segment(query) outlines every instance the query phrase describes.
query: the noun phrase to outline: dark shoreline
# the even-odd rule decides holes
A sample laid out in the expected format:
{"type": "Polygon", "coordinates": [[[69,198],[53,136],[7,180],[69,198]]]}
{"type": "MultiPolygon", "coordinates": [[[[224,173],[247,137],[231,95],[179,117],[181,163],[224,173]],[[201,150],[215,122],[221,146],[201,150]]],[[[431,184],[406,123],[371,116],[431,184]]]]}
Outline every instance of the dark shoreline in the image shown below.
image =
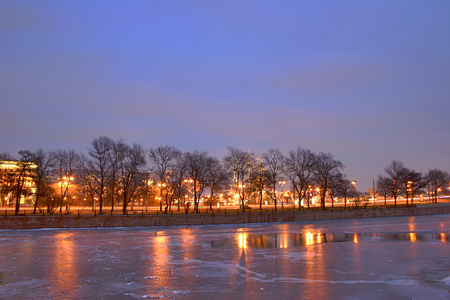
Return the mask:
{"type": "Polygon", "coordinates": [[[0,229],[27,229],[50,228],[84,228],[107,227],[128,227],[151,226],[172,226],[195,225],[234,224],[277,222],[311,221],[322,220],[362,218],[385,217],[430,215],[443,214],[450,214],[450,203],[442,203],[438,204],[420,205],[416,207],[392,208],[381,208],[342,210],[334,210],[295,212],[260,212],[207,214],[141,215],[106,215],[88,216],[84,215],[78,216],[67,215],[39,216],[37,215],[0,217],[0,229]]]}

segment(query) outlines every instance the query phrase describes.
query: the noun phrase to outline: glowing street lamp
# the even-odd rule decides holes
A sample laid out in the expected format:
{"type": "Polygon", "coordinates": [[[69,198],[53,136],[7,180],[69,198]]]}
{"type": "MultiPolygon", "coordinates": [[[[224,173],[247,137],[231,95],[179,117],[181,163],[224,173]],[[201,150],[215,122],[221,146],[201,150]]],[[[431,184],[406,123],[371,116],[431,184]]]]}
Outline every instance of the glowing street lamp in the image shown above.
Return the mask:
{"type": "MultiPolygon", "coordinates": [[[[281,185],[281,191],[282,189],[281,193],[283,196],[284,192],[283,194],[284,188],[285,183],[286,185],[286,181],[284,180],[280,181],[279,180],[279,184],[281,185]]],[[[284,197],[281,198],[281,203],[284,210],[284,197]]]]}

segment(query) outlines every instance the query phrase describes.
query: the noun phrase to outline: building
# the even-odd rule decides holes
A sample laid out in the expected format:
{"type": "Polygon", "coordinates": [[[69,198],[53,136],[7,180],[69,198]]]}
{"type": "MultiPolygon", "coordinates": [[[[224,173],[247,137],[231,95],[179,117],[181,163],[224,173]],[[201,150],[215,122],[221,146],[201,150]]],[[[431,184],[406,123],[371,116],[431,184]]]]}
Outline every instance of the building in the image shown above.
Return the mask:
{"type": "Polygon", "coordinates": [[[3,206],[13,205],[15,203],[18,193],[20,198],[20,204],[33,204],[36,196],[36,185],[34,179],[39,166],[36,163],[32,162],[14,161],[4,160],[0,162],[0,195],[1,199],[0,204],[3,206]]]}

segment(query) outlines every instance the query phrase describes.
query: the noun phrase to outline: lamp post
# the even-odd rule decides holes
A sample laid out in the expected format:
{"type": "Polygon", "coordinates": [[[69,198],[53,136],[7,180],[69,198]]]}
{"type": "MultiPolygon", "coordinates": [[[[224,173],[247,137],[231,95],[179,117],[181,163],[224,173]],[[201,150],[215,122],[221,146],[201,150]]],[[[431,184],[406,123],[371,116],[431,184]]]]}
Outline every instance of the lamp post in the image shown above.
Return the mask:
{"type": "Polygon", "coordinates": [[[279,181],[280,186],[281,184],[281,192],[282,198],[279,200],[281,200],[282,208],[283,212],[284,210],[284,186],[286,183],[286,181],[285,180],[281,180],[282,181],[279,181]]]}
{"type": "Polygon", "coordinates": [[[149,179],[149,173],[145,174],[147,175],[146,184],[146,212],[148,212],[148,200],[149,188],[152,184],[153,186],[153,180],[149,179]]]}
{"type": "Polygon", "coordinates": [[[61,194],[60,207],[60,213],[62,216],[62,212],[63,200],[66,199],[67,199],[69,187],[71,182],[75,178],[72,176],[62,176],[64,177],[60,178],[60,182],[59,182],[61,194]]]}
{"type": "Polygon", "coordinates": [[[160,198],[159,196],[160,204],[160,211],[162,211],[162,192],[163,188],[167,185],[164,183],[160,182],[159,184],[158,182],[158,186],[160,189],[160,198]]]}

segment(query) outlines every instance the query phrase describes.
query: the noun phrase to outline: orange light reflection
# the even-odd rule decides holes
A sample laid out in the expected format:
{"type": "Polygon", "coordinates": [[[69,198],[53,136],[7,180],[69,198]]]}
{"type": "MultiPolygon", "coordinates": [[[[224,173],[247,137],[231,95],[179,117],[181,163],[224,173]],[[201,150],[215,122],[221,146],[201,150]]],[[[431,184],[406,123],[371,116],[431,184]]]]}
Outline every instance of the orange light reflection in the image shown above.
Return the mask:
{"type": "Polygon", "coordinates": [[[77,278],[75,265],[74,263],[76,258],[74,254],[74,242],[72,239],[74,233],[66,232],[62,232],[55,235],[56,240],[55,242],[56,246],[55,249],[57,249],[54,254],[55,259],[53,260],[55,264],[53,267],[52,271],[54,274],[56,284],[55,288],[58,292],[62,292],[66,290],[71,289],[73,285],[77,278]]]}

